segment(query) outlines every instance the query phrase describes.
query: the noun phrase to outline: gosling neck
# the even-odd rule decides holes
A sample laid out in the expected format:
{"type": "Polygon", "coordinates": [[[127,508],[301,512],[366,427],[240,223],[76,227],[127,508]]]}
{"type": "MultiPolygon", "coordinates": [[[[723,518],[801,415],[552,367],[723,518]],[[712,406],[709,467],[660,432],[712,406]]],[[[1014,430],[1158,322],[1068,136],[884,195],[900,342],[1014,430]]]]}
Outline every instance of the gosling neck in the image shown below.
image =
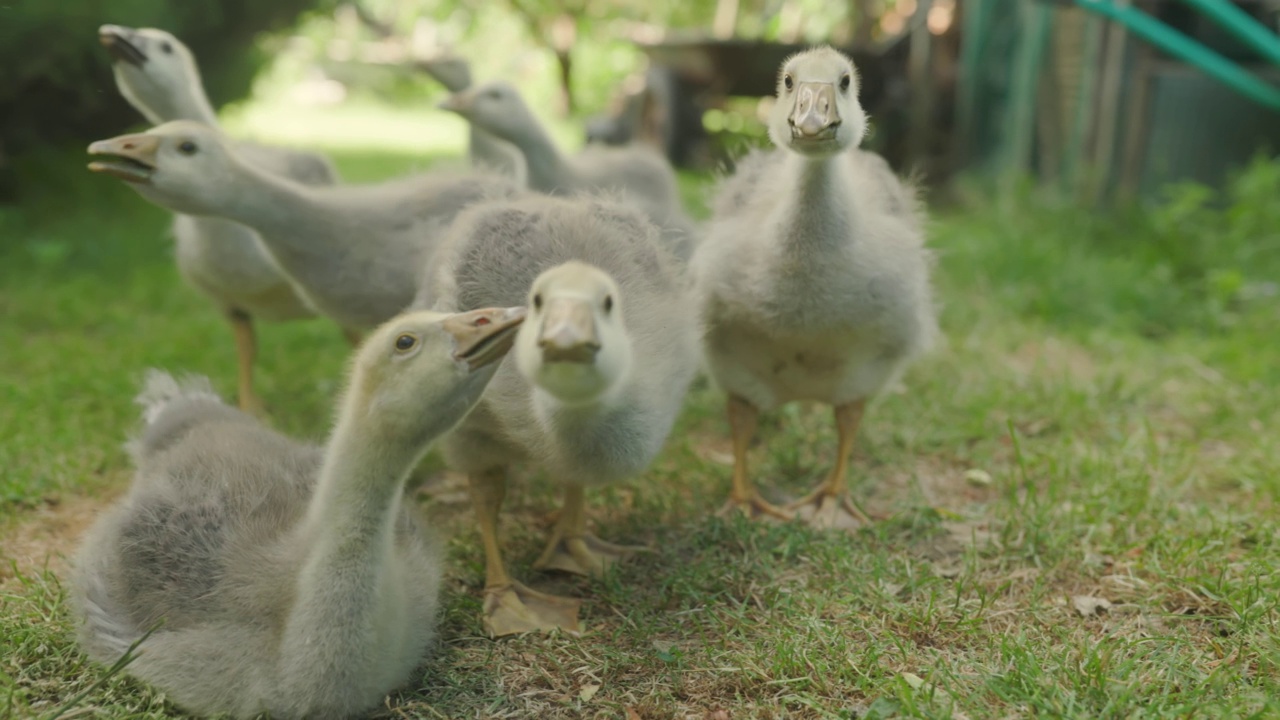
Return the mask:
{"type": "Polygon", "coordinates": [[[175,99],[174,116],[164,120],[190,120],[200,122],[214,128],[219,127],[218,118],[198,78],[195,78],[188,88],[188,92],[179,93],[175,99]]]}
{"type": "Polygon", "coordinates": [[[389,549],[405,481],[413,466],[426,449],[388,441],[388,436],[377,431],[379,425],[353,411],[355,403],[351,403],[339,419],[329,440],[307,520],[308,534],[318,548],[343,554],[374,555],[382,548],[389,549]]]}
{"type": "Polygon", "coordinates": [[[851,197],[852,182],[847,152],[841,152],[827,157],[815,158],[788,151],[784,165],[781,186],[786,189],[788,201],[781,203],[783,225],[789,246],[800,249],[845,243],[857,218],[851,197]]]}
{"type": "Polygon", "coordinates": [[[270,249],[284,265],[289,265],[288,256],[297,253],[311,258],[327,238],[350,225],[346,218],[320,196],[323,191],[260,169],[235,157],[231,193],[221,210],[224,217],[241,223],[270,238],[270,249]]]}
{"type": "Polygon", "coordinates": [[[556,146],[552,138],[531,113],[527,113],[527,117],[520,131],[507,139],[523,153],[528,188],[547,194],[566,191],[575,185],[572,179],[573,171],[566,159],[556,146]]]}
{"type": "Polygon", "coordinates": [[[199,122],[213,128],[219,127],[217,115],[206,94],[198,72],[192,72],[181,89],[164,95],[164,101],[160,107],[151,107],[135,94],[125,93],[132,96],[134,106],[155,126],[171,121],[186,120],[199,122]]]}

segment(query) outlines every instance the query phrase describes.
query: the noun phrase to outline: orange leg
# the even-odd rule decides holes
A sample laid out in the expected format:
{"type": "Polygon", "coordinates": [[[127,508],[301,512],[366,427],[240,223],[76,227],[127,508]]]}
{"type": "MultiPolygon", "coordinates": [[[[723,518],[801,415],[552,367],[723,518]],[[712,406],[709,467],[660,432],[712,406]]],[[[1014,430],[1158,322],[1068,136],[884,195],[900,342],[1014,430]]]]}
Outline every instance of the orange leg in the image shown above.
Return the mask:
{"type": "Polygon", "coordinates": [[[470,491],[485,553],[486,565],[486,586],[482,621],[487,632],[493,637],[558,628],[575,633],[579,630],[577,615],[581,601],[537,592],[511,579],[506,570],[498,543],[497,526],[500,507],[505,497],[506,483],[505,467],[469,475],[470,491]]]}
{"type": "Polygon", "coordinates": [[[808,496],[789,505],[790,509],[801,510],[800,514],[812,525],[823,528],[849,527],[871,522],[866,514],[854,504],[847,494],[847,475],[850,457],[865,407],[865,399],[835,407],[834,414],[838,436],[837,452],[835,465],[826,480],[808,496]],[[812,508],[811,514],[802,509],[812,508]]]}
{"type": "Polygon", "coordinates": [[[764,516],[787,520],[795,516],[791,511],[775,506],[762,498],[748,476],[747,456],[751,439],[757,427],[759,411],[756,407],[741,397],[730,395],[726,404],[733,448],[734,462],[730,497],[722,509],[721,515],[738,510],[753,518],[764,516]]]}
{"type": "Polygon", "coordinates": [[[234,333],[238,359],[238,403],[241,410],[260,415],[264,406],[253,390],[253,367],[256,356],[256,340],[251,316],[240,310],[230,310],[227,315],[234,333]]]}
{"type": "Polygon", "coordinates": [[[612,565],[630,555],[648,550],[644,547],[618,545],[601,540],[587,531],[586,506],[583,486],[570,484],[565,486],[565,497],[561,513],[546,549],[534,564],[535,569],[553,569],[593,577],[602,577],[612,565]]]}

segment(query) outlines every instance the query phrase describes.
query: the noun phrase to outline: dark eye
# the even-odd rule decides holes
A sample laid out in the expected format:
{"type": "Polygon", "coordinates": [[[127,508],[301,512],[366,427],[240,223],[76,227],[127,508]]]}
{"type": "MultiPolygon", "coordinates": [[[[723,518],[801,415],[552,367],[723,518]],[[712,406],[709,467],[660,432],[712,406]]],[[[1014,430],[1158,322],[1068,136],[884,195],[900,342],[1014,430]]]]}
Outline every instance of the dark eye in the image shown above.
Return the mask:
{"type": "Polygon", "coordinates": [[[784,87],[788,90],[793,89],[793,79],[790,74],[786,74],[783,79],[784,87]]]}
{"type": "Polygon", "coordinates": [[[161,43],[160,47],[163,52],[167,54],[171,54],[173,49],[170,43],[166,41],[161,43]]]}
{"type": "Polygon", "coordinates": [[[395,347],[397,351],[404,352],[410,350],[417,344],[417,338],[410,334],[402,334],[395,340],[395,347]]]}
{"type": "Polygon", "coordinates": [[[606,313],[610,312],[612,309],[614,304],[613,299],[611,295],[607,295],[604,300],[603,308],[606,313]]]}
{"type": "Polygon", "coordinates": [[[541,310],[543,302],[541,294],[535,294],[533,301],[534,306],[535,310],[541,310]]]}
{"type": "Polygon", "coordinates": [[[500,98],[502,93],[497,89],[491,89],[485,92],[486,97],[492,100],[496,100],[500,98]]]}
{"type": "Polygon", "coordinates": [[[851,82],[851,76],[846,74],[841,79],[840,84],[840,88],[842,91],[846,91],[850,88],[851,82]]]}
{"type": "Polygon", "coordinates": [[[178,148],[181,153],[188,156],[196,154],[198,147],[193,141],[188,140],[181,143],[178,148]]]}

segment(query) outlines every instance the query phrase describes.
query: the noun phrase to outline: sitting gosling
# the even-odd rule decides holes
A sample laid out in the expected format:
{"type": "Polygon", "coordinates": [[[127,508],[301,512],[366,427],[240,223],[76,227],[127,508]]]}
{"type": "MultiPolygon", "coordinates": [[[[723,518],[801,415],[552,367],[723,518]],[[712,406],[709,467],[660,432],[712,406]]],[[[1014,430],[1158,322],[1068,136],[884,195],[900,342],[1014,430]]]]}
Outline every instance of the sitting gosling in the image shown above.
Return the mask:
{"type": "Polygon", "coordinates": [[[402,497],[406,476],[432,442],[455,426],[478,400],[513,341],[525,309],[508,307],[451,315],[420,311],[397,317],[373,332],[358,350],[331,438],[323,449],[294,442],[219,401],[205,382],[176,383],[169,375],[154,373],[139,400],[145,408],[146,429],[131,448],[139,471],[128,496],[94,524],[77,556],[72,585],[81,645],[94,660],[111,664],[153,627],[127,671],[157,686],[187,711],[249,718],[266,711],[276,718],[345,718],[368,711],[390,691],[407,681],[434,637],[442,571],[437,543],[423,536],[402,497]]]}
{"type": "Polygon", "coordinates": [[[691,263],[704,327],[704,347],[710,375],[728,394],[728,413],[734,452],[733,487],[729,506],[787,518],[798,508],[813,509],[812,522],[821,527],[844,526],[866,518],[848,498],[845,487],[848,458],[865,404],[936,338],[937,326],[929,279],[930,256],[923,245],[922,221],[913,195],[878,156],[856,149],[866,129],[866,118],[858,102],[855,68],[846,57],[828,47],[797,54],[782,65],[768,131],[778,150],[749,157],[722,187],[707,237],[691,263]],[[811,400],[834,404],[838,438],[834,468],[819,489],[786,510],[763,501],[747,477],[746,453],[760,412],[794,400],[811,400]]]}
{"type": "Polygon", "coordinates": [[[486,556],[484,626],[494,636],[553,627],[576,630],[578,601],[539,593],[515,581],[507,574],[497,540],[497,523],[510,464],[530,462],[564,485],[565,499],[559,522],[537,566],[596,576],[634,549],[601,541],[587,531],[584,488],[629,478],[643,471],[661,449],[679,411],[698,362],[697,342],[683,268],[658,239],[658,230],[637,211],[624,205],[587,198],[567,199],[533,196],[517,200],[480,204],[460,216],[434,263],[435,279],[425,283],[417,305],[449,312],[507,302],[529,303],[529,315],[516,340],[513,362],[502,368],[475,411],[440,445],[449,464],[468,476],[486,556]]]}

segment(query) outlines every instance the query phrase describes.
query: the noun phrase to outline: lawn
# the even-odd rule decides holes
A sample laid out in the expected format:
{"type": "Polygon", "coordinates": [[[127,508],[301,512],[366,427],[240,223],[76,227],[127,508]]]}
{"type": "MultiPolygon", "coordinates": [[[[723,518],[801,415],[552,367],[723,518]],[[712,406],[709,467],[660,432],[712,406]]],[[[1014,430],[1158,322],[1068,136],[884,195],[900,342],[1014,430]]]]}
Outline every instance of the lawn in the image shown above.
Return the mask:
{"type": "MultiPolygon", "coordinates": [[[[1191,187],[1156,208],[1101,215],[1060,206],[1026,190],[995,207],[975,193],[962,207],[935,211],[931,233],[947,342],[872,407],[857,446],[852,483],[860,503],[883,520],[850,534],[716,517],[729,483],[728,444],[720,394],[699,380],[666,451],[646,475],[595,494],[592,517],[606,539],[654,547],[599,582],[531,571],[559,497],[548,478],[525,475],[507,498],[502,539],[516,576],[543,590],[582,596],[585,633],[489,640],[479,624],[482,555],[461,484],[429,457],[418,497],[427,516],[450,532],[443,642],[411,686],[389,697],[385,717],[491,718],[1247,717],[1280,717],[1280,537],[1277,532],[1280,312],[1274,279],[1280,276],[1280,164],[1259,164],[1217,205],[1191,187]]],[[[148,366],[207,374],[224,394],[234,392],[234,355],[229,330],[207,302],[180,282],[172,266],[166,216],[114,181],[86,174],[80,149],[23,160],[24,185],[47,191],[19,208],[0,208],[0,634],[0,717],[172,717],[177,713],[159,692],[87,662],[73,646],[62,579],[79,534],[131,478],[122,444],[138,424],[132,398],[148,366]],[[74,710],[64,704],[88,690],[74,710]]],[[[258,386],[273,425],[302,437],[323,437],[348,349],[334,327],[317,320],[260,327],[258,386]]],[[[827,408],[790,406],[763,421],[753,460],[758,482],[776,498],[798,495],[828,468],[835,439],[827,408]]],[[[332,154],[349,181],[385,178],[440,158],[339,147],[332,154]]],[[[688,178],[690,196],[702,195],[706,179],[688,178]]]]}

